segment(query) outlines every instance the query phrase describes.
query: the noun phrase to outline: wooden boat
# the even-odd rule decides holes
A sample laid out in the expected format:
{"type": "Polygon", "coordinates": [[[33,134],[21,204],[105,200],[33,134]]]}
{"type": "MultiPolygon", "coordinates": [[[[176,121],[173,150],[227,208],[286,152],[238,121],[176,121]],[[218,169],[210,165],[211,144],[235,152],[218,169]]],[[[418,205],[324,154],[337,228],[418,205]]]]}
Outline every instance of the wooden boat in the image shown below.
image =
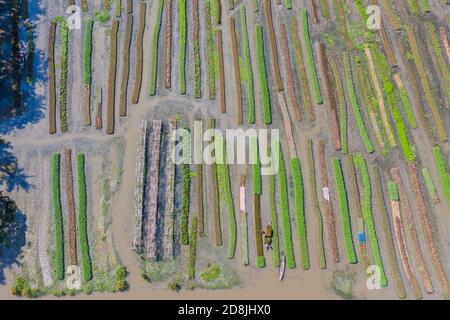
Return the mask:
{"type": "Polygon", "coordinates": [[[285,266],[286,262],[285,260],[285,256],[286,255],[282,254],[281,261],[279,269],[279,280],[282,281],[284,277],[285,271],[285,266]]]}

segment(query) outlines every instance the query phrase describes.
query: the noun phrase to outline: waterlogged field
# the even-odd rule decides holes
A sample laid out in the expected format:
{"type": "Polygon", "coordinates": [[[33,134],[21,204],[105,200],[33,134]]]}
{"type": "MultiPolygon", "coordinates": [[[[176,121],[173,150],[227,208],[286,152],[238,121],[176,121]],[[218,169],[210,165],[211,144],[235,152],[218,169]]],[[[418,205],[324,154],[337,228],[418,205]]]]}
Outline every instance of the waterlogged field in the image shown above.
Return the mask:
{"type": "Polygon", "coordinates": [[[448,299],[450,266],[448,249],[450,195],[449,94],[449,4],[445,1],[378,1],[382,19],[366,10],[373,0],[295,1],[246,0],[165,1],[81,1],[79,10],[67,15],[67,1],[17,1],[1,13],[11,24],[2,26],[2,70],[2,105],[6,105],[0,120],[0,297],[78,296],[120,297],[172,299],[182,298],[329,299],[448,299]]]}

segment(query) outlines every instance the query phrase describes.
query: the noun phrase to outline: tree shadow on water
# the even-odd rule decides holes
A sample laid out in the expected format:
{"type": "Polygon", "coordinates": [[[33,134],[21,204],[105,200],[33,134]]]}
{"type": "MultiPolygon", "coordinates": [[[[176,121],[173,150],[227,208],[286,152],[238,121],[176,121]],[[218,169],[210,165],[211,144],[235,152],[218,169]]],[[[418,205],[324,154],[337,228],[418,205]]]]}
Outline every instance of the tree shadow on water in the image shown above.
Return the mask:
{"type": "MultiPolygon", "coordinates": [[[[0,285],[4,284],[5,280],[4,270],[11,267],[15,264],[19,264],[18,259],[25,244],[26,234],[26,215],[17,208],[15,201],[11,197],[4,195],[0,189],[0,285]]],[[[33,186],[26,181],[28,177],[22,168],[19,168],[17,158],[12,151],[12,145],[0,138],[0,187],[4,187],[9,192],[16,190],[22,189],[27,193],[33,186]]]]}
{"type": "Polygon", "coordinates": [[[22,189],[26,191],[30,189],[31,185],[26,181],[30,176],[26,175],[25,170],[19,167],[17,158],[12,151],[12,147],[10,143],[0,138],[0,187],[5,186],[7,191],[11,192],[14,190],[22,189]]]}
{"type": "Polygon", "coordinates": [[[27,219],[25,214],[18,209],[15,214],[15,220],[11,224],[8,231],[8,235],[4,242],[0,242],[0,285],[5,285],[5,270],[12,267],[15,264],[20,265],[19,258],[23,248],[26,246],[26,236],[27,226],[26,221],[27,219]]]}
{"type": "MultiPolygon", "coordinates": [[[[19,16],[18,22],[14,19],[15,11],[14,4],[6,2],[2,4],[3,8],[0,14],[0,29],[6,32],[0,32],[0,68],[3,72],[0,76],[0,91],[2,94],[0,97],[0,134],[8,134],[17,129],[23,129],[29,124],[35,124],[45,117],[45,109],[46,102],[45,91],[48,86],[47,63],[47,55],[45,51],[34,46],[34,52],[32,61],[28,61],[28,42],[25,24],[30,24],[35,26],[39,23],[46,23],[38,20],[45,15],[41,0],[36,1],[29,1],[28,8],[28,10],[22,10],[19,16]],[[20,74],[19,84],[20,90],[14,90],[14,83],[18,82],[14,79],[20,74]],[[28,78],[28,67],[32,62],[32,82],[28,78]],[[15,42],[13,34],[19,35],[15,42]],[[13,45],[18,42],[16,46],[13,45]]],[[[33,33],[34,41],[36,38],[36,28],[34,28],[33,33]]]]}
{"type": "MultiPolygon", "coordinates": [[[[47,55],[44,48],[38,48],[35,44],[37,28],[41,28],[39,24],[48,23],[42,0],[23,0],[17,1],[0,0],[0,74],[0,135],[6,135],[16,130],[20,130],[31,124],[35,124],[42,120],[45,116],[46,99],[45,94],[48,86],[47,65],[47,55]]],[[[1,192],[1,188],[9,192],[21,189],[27,192],[33,187],[27,181],[27,176],[24,169],[19,167],[17,158],[13,151],[12,145],[0,137],[0,286],[5,284],[5,270],[16,264],[20,266],[20,254],[26,245],[27,218],[24,212],[17,208],[15,200],[1,192]]]]}

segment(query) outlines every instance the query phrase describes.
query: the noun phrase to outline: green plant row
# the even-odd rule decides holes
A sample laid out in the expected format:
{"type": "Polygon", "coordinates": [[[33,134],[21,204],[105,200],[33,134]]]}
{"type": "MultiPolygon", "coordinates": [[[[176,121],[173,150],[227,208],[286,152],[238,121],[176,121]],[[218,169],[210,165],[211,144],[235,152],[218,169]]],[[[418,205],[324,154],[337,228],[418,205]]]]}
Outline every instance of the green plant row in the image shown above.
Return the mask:
{"type": "Polygon", "coordinates": [[[292,0],[285,0],[284,3],[286,9],[288,10],[292,9],[292,0]]]}
{"type": "Polygon", "coordinates": [[[347,88],[351,103],[354,113],[356,122],[359,130],[360,135],[362,139],[367,152],[370,153],[374,152],[374,147],[372,142],[370,139],[361,111],[356,95],[354,87],[353,78],[351,68],[351,62],[349,54],[345,51],[343,55],[344,66],[347,88]]]}
{"type": "Polygon", "coordinates": [[[271,124],[272,120],[271,113],[271,104],[267,76],[265,61],[264,47],[263,32],[262,25],[257,23],[255,29],[256,37],[257,59],[257,65],[258,71],[261,90],[262,99],[263,115],[263,119],[265,124],[271,124]]]}
{"type": "Polygon", "coordinates": [[[341,150],[343,154],[348,154],[348,123],[347,108],[344,91],[339,69],[334,59],[330,59],[330,64],[332,71],[334,77],[337,94],[337,98],[339,105],[340,124],[341,142],[341,150]]]}
{"type": "Polygon", "coordinates": [[[328,1],[326,0],[320,0],[319,5],[320,3],[320,10],[322,17],[327,18],[329,18],[330,15],[328,1]]]}
{"type": "Polygon", "coordinates": [[[200,23],[198,9],[198,3],[197,5],[197,12],[193,14],[195,14],[195,21],[193,23],[194,32],[193,30],[193,40],[192,47],[194,59],[194,98],[201,98],[201,69],[200,46],[199,40],[200,34],[200,23]]]}
{"type": "Polygon", "coordinates": [[[257,256],[256,259],[256,266],[259,268],[264,268],[265,266],[265,257],[263,256],[257,256]]]}
{"type": "Polygon", "coordinates": [[[23,276],[18,276],[14,278],[14,280],[13,284],[11,288],[11,294],[18,297],[35,298],[39,297],[42,295],[42,291],[37,288],[31,288],[29,283],[27,279],[23,276]]]}
{"type": "Polygon", "coordinates": [[[426,13],[430,12],[430,10],[429,1],[427,0],[421,0],[422,11],[424,12],[428,12],[426,13]]]}
{"type": "Polygon", "coordinates": [[[390,180],[389,180],[387,184],[388,188],[388,192],[391,200],[394,201],[399,201],[399,196],[397,187],[394,181],[390,180]]]}
{"type": "Polygon", "coordinates": [[[301,170],[300,162],[298,158],[291,158],[290,163],[294,184],[295,211],[297,222],[297,228],[298,236],[300,244],[300,252],[302,267],[305,271],[310,268],[309,254],[308,250],[307,233],[305,213],[304,194],[303,182],[301,170]]]}
{"type": "Polygon", "coordinates": [[[220,276],[221,272],[220,268],[218,264],[213,262],[214,263],[211,263],[209,267],[205,270],[200,273],[200,278],[205,282],[211,282],[215,280],[220,276]]]}
{"type": "Polygon", "coordinates": [[[307,62],[311,77],[312,77],[314,91],[317,104],[323,104],[323,98],[321,92],[315,63],[314,58],[314,54],[311,42],[309,30],[309,24],[308,13],[306,9],[302,9],[301,12],[302,27],[303,35],[304,47],[306,51],[307,55],[307,62]]]}
{"type": "Polygon", "coordinates": [[[385,12],[389,22],[392,26],[395,31],[397,31],[401,29],[400,16],[397,12],[397,11],[392,2],[390,0],[384,2],[384,6],[385,12]]]}
{"type": "Polygon", "coordinates": [[[111,17],[109,11],[105,10],[98,10],[94,11],[94,17],[95,21],[99,22],[104,24],[109,21],[111,17]]]}
{"type": "Polygon", "coordinates": [[[143,64],[143,38],[145,30],[146,18],[146,2],[140,2],[139,15],[139,21],[138,28],[136,36],[136,52],[135,75],[133,92],[131,102],[132,100],[132,104],[137,104],[139,101],[139,97],[141,89],[142,82],[143,64]]]}
{"type": "Polygon", "coordinates": [[[125,117],[127,113],[128,91],[128,87],[130,71],[130,51],[132,39],[133,23],[133,15],[130,14],[126,16],[126,21],[125,34],[123,48],[123,60],[122,77],[120,86],[119,107],[119,116],[125,117]]]}
{"type": "Polygon", "coordinates": [[[450,179],[446,166],[446,162],[440,146],[438,145],[433,148],[433,153],[435,161],[438,171],[443,191],[445,199],[446,199],[448,207],[450,208],[450,179]]]}
{"type": "Polygon", "coordinates": [[[55,63],[55,42],[57,23],[56,21],[52,21],[50,26],[48,42],[48,52],[47,56],[48,66],[48,79],[49,95],[48,100],[49,116],[49,134],[55,134],[57,130],[56,125],[56,86],[55,63]]]}
{"type": "Polygon", "coordinates": [[[204,202],[204,173],[202,164],[196,164],[195,167],[196,186],[195,190],[196,196],[196,204],[198,220],[198,231],[201,236],[205,235],[205,220],[204,215],[205,217],[204,202]]]}
{"type": "Polygon", "coordinates": [[[411,161],[415,161],[415,155],[407,134],[406,126],[398,108],[398,101],[396,93],[394,86],[391,81],[391,76],[389,66],[386,58],[384,55],[379,49],[374,47],[375,48],[371,48],[372,55],[377,67],[377,71],[381,75],[383,91],[387,99],[395,124],[397,131],[398,138],[400,142],[400,146],[403,154],[406,160],[411,161]]]}
{"type": "Polygon", "coordinates": [[[215,139],[216,153],[216,157],[222,157],[220,162],[218,159],[217,168],[218,185],[220,192],[219,194],[221,202],[226,208],[228,212],[229,230],[229,237],[228,258],[230,259],[234,258],[236,246],[237,234],[237,228],[231,185],[230,175],[228,163],[226,160],[226,146],[225,141],[220,135],[216,135],[215,139]],[[222,150],[222,152],[217,152],[217,150],[222,150]]]}
{"type": "Polygon", "coordinates": [[[398,298],[402,299],[406,297],[406,293],[402,279],[400,273],[398,261],[396,253],[394,246],[393,237],[390,226],[389,218],[389,214],[386,207],[385,200],[383,193],[379,171],[377,164],[372,164],[370,170],[371,175],[373,180],[374,190],[374,195],[376,199],[377,207],[382,228],[384,238],[384,242],[390,267],[391,274],[396,292],[398,298]]]}
{"type": "Polygon", "coordinates": [[[407,25],[406,30],[407,36],[409,43],[412,55],[417,69],[424,94],[425,100],[429,107],[434,121],[434,125],[433,130],[439,139],[440,142],[444,142],[448,140],[446,128],[442,120],[438,105],[437,104],[431,89],[424,63],[415,34],[415,29],[411,25],[407,25]]]}
{"type": "Polygon", "coordinates": [[[349,7],[345,0],[343,3],[341,0],[333,0],[333,6],[336,13],[336,19],[339,26],[339,30],[342,35],[343,35],[346,42],[350,40],[349,38],[348,31],[349,20],[347,14],[349,7]]]}
{"type": "MultiPolygon", "coordinates": [[[[219,81],[221,73],[220,68],[219,46],[218,32],[218,28],[213,26],[212,31],[212,36],[215,42],[214,43],[213,51],[214,67],[215,81],[219,81]]],[[[219,92],[220,90],[220,83],[219,85],[219,92]]]]}
{"type": "Polygon", "coordinates": [[[83,76],[84,84],[86,85],[90,85],[91,83],[91,68],[92,46],[92,37],[93,21],[91,18],[87,18],[86,21],[84,35],[83,61],[83,76]]]}
{"type": "Polygon", "coordinates": [[[180,219],[181,235],[181,243],[184,245],[188,245],[189,243],[188,225],[189,217],[190,195],[191,174],[189,164],[184,163],[181,165],[182,175],[182,210],[180,219]]]}
{"type": "MultiPolygon", "coordinates": [[[[399,110],[396,104],[391,104],[391,110],[397,129],[397,133],[399,137],[401,150],[406,160],[410,161],[414,161],[415,159],[415,155],[412,147],[409,142],[409,139],[407,134],[406,127],[402,118],[399,110]]],[[[394,103],[394,101],[391,102],[394,103]]]]}
{"type": "Polygon", "coordinates": [[[211,2],[211,9],[212,14],[215,18],[216,25],[217,24],[221,24],[222,9],[221,6],[221,0],[210,0],[211,2]]]}
{"type": "Polygon", "coordinates": [[[55,252],[54,259],[54,270],[55,278],[59,280],[64,280],[64,246],[63,223],[60,189],[60,153],[55,153],[52,158],[51,177],[52,203],[53,207],[54,221],[55,252]]]}
{"type": "Polygon", "coordinates": [[[444,87],[444,91],[447,101],[447,106],[450,106],[450,75],[448,71],[447,66],[441,47],[441,42],[436,33],[436,28],[432,22],[428,22],[426,25],[428,36],[432,45],[433,51],[436,59],[437,65],[443,81],[444,87]]]}
{"type": "Polygon", "coordinates": [[[377,120],[376,115],[378,107],[376,98],[372,92],[366,75],[367,73],[364,63],[360,56],[356,55],[354,58],[356,69],[356,87],[361,96],[361,105],[366,106],[366,111],[368,114],[368,119],[372,125],[375,137],[384,152],[384,143],[382,135],[382,131],[379,126],[377,120]]]}
{"type": "MultiPolygon", "coordinates": [[[[366,83],[367,90],[370,93],[368,102],[371,112],[381,118],[382,122],[382,126],[380,127],[377,122],[377,117],[371,115],[372,125],[374,128],[375,136],[379,141],[381,146],[386,145],[392,148],[396,148],[397,146],[393,131],[384,101],[381,85],[379,78],[385,79],[386,77],[381,74],[383,71],[377,69],[383,67],[379,65],[378,57],[379,58],[377,53],[382,53],[378,50],[378,46],[373,46],[375,51],[371,51],[370,48],[365,48],[369,73],[371,76],[371,80],[366,83]],[[374,87],[376,93],[371,92],[370,87],[374,87]]],[[[361,67],[364,68],[364,62],[361,67]]],[[[391,77],[387,77],[388,82],[390,78],[391,77]]],[[[392,83],[390,89],[392,92],[392,83]]],[[[365,73],[364,69],[362,72],[365,73]]]]}
{"type": "Polygon", "coordinates": [[[182,148],[183,156],[182,154],[183,160],[181,166],[182,193],[182,208],[180,220],[181,236],[181,244],[185,245],[189,245],[189,231],[188,227],[189,223],[190,199],[191,175],[190,167],[189,163],[190,153],[190,146],[189,131],[186,127],[182,132],[183,142],[182,148]]]}
{"type": "Polygon", "coordinates": [[[67,101],[68,79],[68,64],[69,28],[67,22],[63,21],[61,24],[61,34],[60,63],[60,90],[59,94],[60,120],[61,132],[68,132],[67,107],[67,101]]]}
{"type": "Polygon", "coordinates": [[[116,10],[116,17],[120,17],[121,16],[122,6],[122,1],[120,0],[116,0],[115,8],[116,10]]]}
{"type": "Polygon", "coordinates": [[[363,0],[354,0],[354,3],[360,16],[362,21],[367,21],[368,17],[366,10],[367,6],[365,5],[363,0]]]}
{"type": "Polygon", "coordinates": [[[308,80],[306,68],[303,56],[302,47],[301,41],[299,35],[297,19],[295,15],[292,15],[290,21],[290,36],[295,52],[295,67],[299,80],[302,91],[302,96],[304,107],[308,115],[308,119],[313,122],[314,118],[314,112],[311,99],[312,94],[310,89],[308,85],[308,80]]]}
{"type": "Polygon", "coordinates": [[[374,260],[376,266],[378,266],[380,271],[380,284],[382,287],[386,287],[388,283],[383,265],[381,254],[376,231],[375,224],[373,217],[372,206],[372,191],[370,178],[368,169],[366,161],[361,154],[356,154],[353,158],[355,164],[359,169],[362,177],[363,189],[363,204],[362,209],[364,222],[367,227],[368,234],[369,238],[369,242],[374,260]]]}
{"type": "Polygon", "coordinates": [[[256,194],[261,195],[262,193],[262,187],[261,170],[261,166],[258,147],[258,141],[256,137],[251,137],[250,140],[250,154],[255,163],[253,164],[252,165],[252,179],[253,193],[256,194]]]}
{"type": "Polygon", "coordinates": [[[430,174],[429,170],[425,167],[422,170],[422,174],[424,178],[427,189],[430,197],[433,203],[437,203],[439,202],[439,198],[437,194],[436,189],[430,174]]]}
{"type": "Polygon", "coordinates": [[[156,94],[157,71],[158,69],[158,56],[159,38],[162,20],[162,14],[163,10],[164,0],[159,0],[158,4],[158,8],[155,28],[154,30],[152,42],[151,68],[150,82],[149,89],[149,94],[153,96],[156,94]]]}
{"type": "Polygon", "coordinates": [[[126,278],[128,274],[128,272],[125,266],[120,266],[116,269],[115,274],[115,289],[118,291],[122,292],[127,290],[128,288],[128,283],[126,282],[126,278]]]}
{"type": "MultiPolygon", "coordinates": [[[[222,236],[221,223],[220,208],[219,189],[217,169],[217,165],[214,161],[210,166],[211,185],[209,189],[211,197],[211,205],[207,207],[212,211],[211,216],[213,221],[214,229],[214,233],[215,246],[222,246],[222,236]]],[[[207,128],[213,130],[215,127],[215,119],[208,119],[207,124],[207,128]]],[[[216,160],[217,158],[217,153],[215,150],[216,160]]]]}
{"type": "Polygon", "coordinates": [[[270,219],[273,231],[272,246],[272,263],[274,267],[279,267],[280,263],[279,242],[278,227],[277,214],[275,200],[275,175],[268,175],[268,183],[269,205],[270,219]]]}
{"type": "Polygon", "coordinates": [[[197,242],[198,228],[198,223],[197,216],[192,217],[191,225],[189,235],[190,242],[189,245],[189,251],[188,272],[188,277],[189,279],[193,279],[195,278],[196,268],[197,242]]]}
{"type": "Polygon", "coordinates": [[[333,158],[333,167],[338,198],[340,215],[341,219],[344,241],[348,263],[353,264],[358,262],[356,256],[352,237],[351,222],[349,211],[347,195],[341,164],[339,158],[335,157],[337,158],[333,158]]]}
{"type": "Polygon", "coordinates": [[[228,258],[232,259],[235,254],[237,231],[234,207],[231,189],[230,175],[229,171],[228,164],[217,164],[217,170],[219,181],[219,188],[222,192],[220,194],[222,198],[223,195],[225,201],[228,213],[229,221],[229,237],[228,258]]]}
{"type": "Polygon", "coordinates": [[[415,161],[415,155],[412,147],[410,144],[406,129],[406,127],[398,107],[398,102],[394,91],[393,86],[391,88],[392,83],[388,82],[383,84],[386,86],[384,88],[388,98],[388,102],[391,108],[391,112],[396,126],[397,132],[399,139],[402,152],[406,160],[411,161],[415,161]]]}
{"type": "Polygon", "coordinates": [[[408,96],[407,90],[403,87],[402,88],[398,88],[398,92],[400,96],[405,113],[407,119],[410,126],[410,127],[414,129],[418,127],[413,110],[412,109],[411,103],[408,96]]]}
{"type": "Polygon", "coordinates": [[[249,147],[250,161],[252,169],[252,194],[253,200],[254,222],[255,245],[256,253],[256,265],[260,268],[265,268],[265,261],[263,245],[261,233],[261,203],[260,196],[262,192],[261,170],[261,166],[259,157],[258,142],[257,137],[249,137],[249,147]]]}
{"type": "Polygon", "coordinates": [[[247,88],[248,110],[248,120],[249,124],[255,124],[255,109],[254,86],[252,70],[250,49],[249,42],[249,38],[247,26],[246,10],[245,6],[241,6],[240,12],[242,33],[243,49],[244,60],[243,67],[244,70],[242,78],[246,84],[247,88]]]}
{"type": "Polygon", "coordinates": [[[326,257],[324,243],[323,218],[321,210],[319,204],[317,192],[316,178],[316,174],[314,160],[314,155],[313,142],[310,138],[308,141],[308,157],[309,177],[309,181],[312,198],[313,205],[316,218],[317,232],[317,238],[319,267],[322,269],[326,269],[326,257]]]}
{"type": "Polygon", "coordinates": [[[417,2],[417,0],[408,0],[406,1],[408,8],[408,9],[410,12],[412,14],[416,16],[420,15],[419,14],[419,6],[417,2]]]}
{"type": "Polygon", "coordinates": [[[179,0],[179,27],[180,25],[179,33],[180,31],[179,38],[179,93],[183,95],[186,94],[186,74],[185,70],[186,66],[186,51],[187,29],[186,4],[186,0],[179,0]]]}
{"type": "Polygon", "coordinates": [[[78,214],[77,225],[78,235],[80,246],[83,279],[87,281],[91,280],[92,276],[92,269],[91,260],[89,252],[88,232],[87,227],[87,194],[86,189],[85,166],[85,156],[81,153],[77,153],[77,174],[78,196],[78,214]]]}
{"type": "Polygon", "coordinates": [[[215,82],[216,78],[215,77],[214,53],[214,46],[215,48],[213,37],[211,16],[211,12],[210,1],[205,1],[205,22],[206,44],[207,70],[209,97],[210,101],[215,99],[215,90],[216,92],[215,82]]]}
{"type": "Polygon", "coordinates": [[[292,269],[296,266],[292,240],[291,221],[289,210],[288,187],[287,177],[285,165],[282,153],[281,145],[280,144],[279,153],[279,169],[278,173],[279,179],[279,196],[280,200],[281,212],[282,227],[284,248],[284,253],[286,257],[286,263],[288,267],[292,269]]]}
{"type": "Polygon", "coordinates": [[[252,0],[252,5],[254,14],[255,13],[259,11],[259,9],[258,0],[252,0]]]}

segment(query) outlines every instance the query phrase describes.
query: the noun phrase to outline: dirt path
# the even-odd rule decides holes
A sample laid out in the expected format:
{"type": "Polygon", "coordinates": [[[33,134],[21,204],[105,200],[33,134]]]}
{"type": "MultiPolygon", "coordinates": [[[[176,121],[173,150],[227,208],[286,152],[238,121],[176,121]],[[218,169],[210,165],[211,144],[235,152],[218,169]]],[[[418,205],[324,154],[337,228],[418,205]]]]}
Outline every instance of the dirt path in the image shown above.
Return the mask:
{"type": "MultiPolygon", "coordinates": [[[[40,217],[37,223],[38,225],[38,254],[42,272],[43,280],[45,286],[49,286],[53,283],[47,250],[49,241],[49,226],[48,224],[50,220],[49,218],[50,210],[49,201],[42,201],[39,205],[40,217]]],[[[40,186],[42,190],[49,190],[50,170],[48,161],[45,161],[40,153],[38,162],[41,169],[38,174],[38,178],[41,183],[40,186]]]]}
{"type": "Polygon", "coordinates": [[[133,186],[135,182],[135,176],[136,158],[135,154],[137,147],[137,142],[138,120],[135,113],[131,122],[136,125],[131,125],[125,137],[126,145],[124,163],[128,164],[124,168],[122,185],[121,189],[112,200],[112,225],[113,243],[122,264],[126,265],[129,275],[127,280],[131,289],[144,283],[141,278],[138,258],[134,251],[131,250],[131,237],[132,233],[130,221],[131,221],[133,204],[134,190],[133,186]]]}

